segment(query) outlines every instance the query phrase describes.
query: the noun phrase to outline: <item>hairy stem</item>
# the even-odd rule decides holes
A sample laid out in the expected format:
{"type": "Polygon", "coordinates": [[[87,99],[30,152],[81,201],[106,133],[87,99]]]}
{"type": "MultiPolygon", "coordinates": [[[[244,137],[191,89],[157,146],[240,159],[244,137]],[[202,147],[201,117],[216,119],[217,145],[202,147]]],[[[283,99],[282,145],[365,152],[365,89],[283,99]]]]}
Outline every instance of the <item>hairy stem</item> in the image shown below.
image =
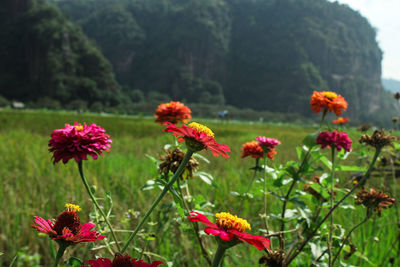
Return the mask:
{"type": "MultiPolygon", "coordinates": [[[[257,173],[259,166],[259,158],[256,158],[256,166],[255,164],[253,175],[251,179],[247,189],[245,193],[246,196],[248,194],[250,190],[257,173]]],[[[240,207],[239,208],[239,212],[241,212],[243,207],[244,201],[245,200],[241,201],[240,207]]]]}
{"type": "Polygon", "coordinates": [[[335,148],[336,147],[332,146],[331,151],[331,160],[332,164],[331,169],[331,185],[330,204],[330,208],[332,211],[330,215],[330,223],[329,236],[328,247],[329,263],[329,267],[332,267],[332,246],[333,226],[333,212],[334,192],[334,182],[335,162],[335,148]]]}
{"type": "MultiPolygon", "coordinates": [[[[211,261],[207,252],[205,248],[204,247],[202,240],[199,234],[199,230],[198,223],[196,222],[192,222],[192,225],[194,229],[195,234],[197,239],[204,258],[208,263],[209,264],[211,264],[211,261]]],[[[178,188],[182,201],[184,207],[188,215],[190,215],[190,211],[191,211],[186,201],[185,200],[180,184],[180,179],[177,179],[178,188]]]]}
{"type": "Polygon", "coordinates": [[[78,163],[78,167],[81,178],[84,185],[91,199],[95,206],[98,210],[104,219],[110,230],[112,236],[114,240],[118,250],[119,252],[121,249],[113,228],[107,216],[104,212],[103,209],[101,209],[93,194],[85,177],[83,171],[83,166],[82,161],[79,161],[78,163]]]}
{"type": "Polygon", "coordinates": [[[359,223],[352,228],[348,233],[344,239],[338,251],[333,259],[332,264],[333,265],[339,256],[345,244],[353,231],[360,226],[366,222],[370,217],[371,216],[370,212],[367,211],[367,216],[359,223]]]}
{"type": "Polygon", "coordinates": [[[220,262],[221,263],[226,250],[226,247],[219,245],[218,246],[217,251],[214,257],[213,261],[211,265],[211,267],[216,267],[220,266],[220,262]]]}
{"type": "MultiPolygon", "coordinates": [[[[280,232],[282,233],[279,238],[280,240],[280,248],[283,249],[284,249],[285,245],[284,232],[285,234],[285,223],[284,221],[287,204],[289,197],[295,185],[298,180],[298,177],[293,177],[293,180],[287,193],[284,200],[282,210],[281,217],[281,221],[280,232]]],[[[296,176],[299,176],[305,163],[307,160],[311,150],[311,148],[309,148],[301,163],[299,168],[296,173],[296,176]]]]}
{"type": "Polygon", "coordinates": [[[185,155],[182,161],[174,175],[169,182],[165,186],[162,191],[153,203],[130,236],[126,243],[121,252],[123,254],[126,250],[136,235],[144,224],[155,208],[170,189],[171,187],[179,177],[181,175],[190,159],[193,154],[193,151],[189,150],[188,150],[185,155]]]}
{"type": "Polygon", "coordinates": [[[64,254],[65,251],[68,246],[66,243],[61,242],[58,244],[60,244],[56,257],[54,265],[54,267],[57,267],[59,262],[64,254]]]}
{"type": "Polygon", "coordinates": [[[266,165],[267,151],[264,151],[263,171],[264,185],[264,218],[265,228],[267,232],[267,234],[269,234],[269,230],[267,218],[267,188],[266,171],[266,165]]]}

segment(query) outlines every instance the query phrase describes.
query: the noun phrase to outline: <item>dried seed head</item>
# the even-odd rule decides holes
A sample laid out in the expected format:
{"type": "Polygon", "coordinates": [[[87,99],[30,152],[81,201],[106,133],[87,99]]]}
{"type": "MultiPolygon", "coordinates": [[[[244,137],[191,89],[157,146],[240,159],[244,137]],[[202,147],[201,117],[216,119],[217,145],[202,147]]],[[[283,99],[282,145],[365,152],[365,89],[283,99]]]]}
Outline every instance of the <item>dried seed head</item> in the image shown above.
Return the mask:
{"type": "Polygon", "coordinates": [[[368,125],[364,123],[356,129],[359,131],[364,132],[365,132],[372,128],[372,125],[368,125]]]}
{"type": "Polygon", "coordinates": [[[382,148],[385,146],[392,146],[391,142],[397,139],[393,136],[389,134],[386,134],[384,130],[375,130],[372,136],[366,134],[362,135],[359,141],[361,143],[365,143],[376,148],[382,148]]]}
{"type": "MultiPolygon", "coordinates": [[[[165,155],[160,156],[160,158],[162,162],[159,166],[159,172],[167,176],[170,170],[173,174],[174,173],[176,172],[183,159],[185,155],[185,153],[180,150],[181,149],[176,148],[172,151],[168,150],[163,150],[165,151],[165,155]]],[[[193,173],[197,171],[198,169],[199,163],[195,158],[191,157],[184,171],[181,175],[180,178],[181,180],[185,180],[189,178],[193,178],[193,173]]]]}
{"type": "Polygon", "coordinates": [[[279,249],[274,251],[269,251],[269,254],[267,255],[262,256],[259,260],[259,264],[265,264],[266,266],[273,267],[283,267],[284,265],[285,258],[286,258],[283,250],[279,249]]]}
{"type": "Polygon", "coordinates": [[[362,191],[358,192],[356,195],[356,200],[355,204],[359,205],[363,205],[369,209],[373,209],[373,210],[378,212],[378,216],[381,216],[381,213],[384,207],[386,209],[391,207],[395,202],[395,199],[390,197],[386,194],[382,192],[379,192],[372,188],[368,191],[363,188],[362,191]]]}

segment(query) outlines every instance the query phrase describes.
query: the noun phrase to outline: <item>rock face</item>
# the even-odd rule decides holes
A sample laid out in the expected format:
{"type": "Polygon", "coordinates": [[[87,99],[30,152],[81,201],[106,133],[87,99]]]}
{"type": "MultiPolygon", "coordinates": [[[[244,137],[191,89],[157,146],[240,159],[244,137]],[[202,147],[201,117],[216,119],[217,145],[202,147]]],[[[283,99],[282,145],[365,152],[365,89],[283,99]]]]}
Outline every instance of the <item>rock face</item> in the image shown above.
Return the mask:
{"type": "Polygon", "coordinates": [[[152,1],[146,0],[119,2],[125,8],[116,8],[113,1],[102,0],[103,9],[96,12],[86,5],[88,17],[74,11],[82,2],[78,0],[59,1],[61,8],[81,23],[86,33],[96,41],[113,64],[120,82],[132,88],[138,88],[144,91],[157,91],[181,100],[221,104],[225,102],[239,107],[282,112],[294,112],[310,115],[308,100],[313,90],[334,90],[344,95],[350,104],[348,115],[355,119],[363,119],[379,109],[385,110],[380,79],[382,54],[377,44],[375,31],[364,17],[347,6],[320,0],[250,0],[224,0],[152,1]],[[112,44],[99,34],[100,30],[120,33],[112,44]],[[113,13],[121,19],[112,25],[113,13]],[[128,56],[120,57],[121,53],[128,56]],[[121,25],[121,21],[128,22],[121,25]]]}
{"type": "Polygon", "coordinates": [[[348,114],[355,118],[360,118],[364,112],[373,112],[382,106],[380,100],[382,89],[380,81],[381,71],[381,58],[382,54],[376,42],[375,31],[370,25],[367,20],[358,13],[345,6],[324,1],[303,0],[303,1],[285,0],[277,1],[237,1],[234,7],[234,14],[232,46],[232,52],[234,60],[232,75],[229,85],[230,88],[241,87],[243,92],[239,98],[232,96],[228,101],[238,105],[244,105],[241,99],[251,96],[254,100],[254,106],[259,109],[266,107],[273,110],[309,113],[308,99],[313,90],[329,89],[340,93],[346,97],[350,105],[348,114]],[[247,17],[245,13],[254,15],[247,17]],[[255,40],[251,36],[258,36],[255,40]]]}
{"type": "MultiPolygon", "coordinates": [[[[182,101],[222,104],[227,103],[238,107],[281,112],[294,112],[309,116],[311,112],[308,102],[313,90],[333,90],[345,96],[349,103],[348,115],[352,120],[379,121],[378,116],[392,116],[393,106],[382,89],[380,78],[382,53],[377,44],[375,31],[364,17],[347,6],[322,0],[137,0],[99,0],[95,1],[73,0],[53,0],[61,10],[82,26],[85,34],[92,38],[112,65],[118,81],[123,87],[123,93],[129,95],[137,89],[161,99],[166,96],[182,101]]],[[[61,42],[66,48],[75,46],[70,42],[83,38],[73,35],[80,35],[79,28],[70,25],[68,29],[53,32],[53,45],[47,44],[56,58],[61,52],[53,49],[61,42]]],[[[59,82],[71,68],[66,69],[58,65],[57,74],[46,69],[50,76],[58,77],[51,84],[40,83],[37,90],[45,88],[60,88],[52,92],[51,98],[75,89],[65,89],[59,82]]],[[[86,86],[97,95],[103,95],[107,83],[86,82],[86,86]],[[102,84],[102,89],[96,88],[95,84],[102,84]]],[[[110,87],[118,86],[107,73],[110,87]]],[[[53,17],[58,17],[60,22],[67,21],[52,10],[53,17]]],[[[91,80],[104,77],[93,73],[91,80]]],[[[107,72],[111,69],[104,63],[104,68],[107,72]]],[[[89,93],[85,100],[91,101],[89,93]]]]}

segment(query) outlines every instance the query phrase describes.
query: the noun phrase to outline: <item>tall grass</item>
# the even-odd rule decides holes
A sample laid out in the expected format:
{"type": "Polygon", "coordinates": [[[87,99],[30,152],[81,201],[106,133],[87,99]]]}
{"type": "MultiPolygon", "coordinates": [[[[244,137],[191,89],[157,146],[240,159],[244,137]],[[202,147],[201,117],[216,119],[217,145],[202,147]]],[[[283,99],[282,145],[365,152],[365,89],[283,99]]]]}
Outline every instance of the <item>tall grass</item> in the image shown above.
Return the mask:
{"type": "MultiPolygon", "coordinates": [[[[111,152],[97,160],[84,161],[84,168],[90,184],[94,186],[97,197],[102,198],[101,203],[107,208],[106,194],[110,194],[114,204],[111,221],[119,229],[133,229],[138,220],[126,215],[127,210],[145,212],[157,195],[156,190],[140,190],[148,179],[154,178],[157,174],[156,166],[146,155],[156,156],[162,153],[163,145],[175,141],[170,135],[162,132],[163,127],[154,123],[152,119],[65,113],[28,112],[2,111],[0,115],[0,175],[1,179],[0,200],[2,207],[0,214],[0,252],[6,253],[0,257],[0,265],[7,266],[15,255],[20,251],[21,258],[37,253],[41,254],[40,264],[19,262],[19,266],[49,266],[52,260],[49,250],[50,239],[40,235],[30,227],[35,215],[47,218],[54,217],[62,211],[65,202],[78,203],[82,208],[81,216],[83,221],[89,220],[88,213],[94,210],[80,180],[76,163],[72,161],[65,165],[61,164],[53,165],[47,145],[53,129],[62,128],[65,123],[81,122],[94,123],[104,127],[113,140],[111,152]]],[[[253,140],[258,134],[280,139],[282,143],[277,149],[278,153],[273,164],[279,164],[296,159],[295,146],[299,145],[304,137],[315,129],[292,125],[277,125],[208,121],[207,125],[215,131],[217,142],[230,145],[232,152],[229,160],[213,157],[207,152],[200,153],[210,159],[210,164],[201,163],[201,170],[211,173],[215,180],[215,187],[211,187],[197,178],[188,182],[192,194],[203,198],[216,206],[211,209],[216,212],[227,211],[247,219],[252,225],[253,233],[260,234],[257,230],[260,220],[259,214],[263,213],[261,184],[255,183],[254,190],[254,199],[243,202],[243,211],[238,211],[241,202],[231,194],[232,190],[242,193],[246,190],[250,177],[249,168],[253,167],[253,159],[240,159],[241,144],[253,140]]],[[[146,250],[162,256],[161,260],[171,261],[177,266],[200,266],[205,264],[191,228],[187,221],[180,218],[168,197],[152,216],[151,223],[146,224],[146,232],[156,234],[155,240],[148,242],[146,250]]],[[[352,242],[374,263],[382,262],[389,245],[395,241],[397,232],[396,226],[393,220],[395,210],[384,211],[382,217],[367,223],[352,235],[352,242]]],[[[227,266],[254,266],[262,254],[250,246],[240,245],[230,250],[225,261],[227,266]]],[[[348,228],[362,219],[363,214],[361,206],[353,210],[342,209],[334,219],[348,228]]],[[[68,252],[86,259],[100,252],[90,250],[92,245],[78,245],[68,252]]],[[[269,213],[278,213],[282,203],[273,196],[268,196],[269,213]]],[[[207,249],[213,253],[216,248],[212,237],[204,237],[207,249]]],[[[367,261],[355,256],[352,263],[361,266],[373,266],[367,261]]],[[[126,240],[128,233],[117,232],[120,241],[126,240]]],[[[302,257],[303,266],[307,266],[311,257],[302,257]]],[[[141,247],[147,242],[140,238],[135,245],[141,247]]],[[[111,257],[106,250],[101,250],[101,255],[111,257]]],[[[357,137],[358,133],[350,131],[352,136],[357,137]]],[[[153,259],[161,259],[154,255],[153,259]]]]}

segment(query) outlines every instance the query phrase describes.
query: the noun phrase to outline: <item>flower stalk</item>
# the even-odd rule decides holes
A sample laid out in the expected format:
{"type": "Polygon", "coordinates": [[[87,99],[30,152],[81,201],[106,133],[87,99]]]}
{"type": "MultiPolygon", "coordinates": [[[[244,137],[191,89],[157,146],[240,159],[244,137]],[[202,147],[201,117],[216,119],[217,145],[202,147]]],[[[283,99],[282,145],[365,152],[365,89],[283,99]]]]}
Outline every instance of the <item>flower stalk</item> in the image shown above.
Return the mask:
{"type": "Polygon", "coordinates": [[[294,254],[292,256],[288,256],[286,260],[285,265],[287,266],[299,255],[306,245],[312,238],[321,226],[330,216],[333,211],[349,196],[357,189],[363,185],[365,184],[365,183],[369,178],[374,167],[376,161],[382,149],[383,148],[380,147],[376,148],[375,153],[371,162],[365,174],[358,184],[357,184],[341,199],[340,199],[318,224],[314,229],[305,239],[301,244],[299,248],[295,250],[294,254]]]}
{"type": "Polygon", "coordinates": [[[266,160],[268,152],[267,148],[264,152],[263,170],[264,188],[264,221],[267,234],[269,234],[269,230],[267,216],[267,188],[266,171],[266,160]]]}
{"type": "Polygon", "coordinates": [[[121,251],[122,255],[125,252],[129,245],[135,237],[155,208],[170,189],[171,187],[180,176],[181,175],[194,152],[192,150],[188,149],[182,161],[174,175],[169,182],[165,186],[162,191],[141,220],[135,229],[130,236],[125,245],[122,249],[121,251]]]}
{"type": "Polygon", "coordinates": [[[59,246],[59,247],[55,260],[54,267],[57,267],[59,262],[64,254],[65,251],[68,246],[68,243],[64,242],[58,242],[59,246]]]}
{"type": "Polygon", "coordinates": [[[371,217],[372,213],[368,208],[367,210],[367,214],[365,218],[360,222],[353,227],[348,233],[344,239],[338,251],[333,259],[332,263],[332,267],[333,265],[339,256],[345,244],[349,238],[352,232],[357,228],[363,224],[371,217]]]}
{"type": "Polygon", "coordinates": [[[116,244],[118,251],[121,251],[121,247],[120,246],[117,238],[113,228],[107,216],[101,208],[95,198],[84,175],[83,170],[83,165],[82,161],[79,161],[78,163],[78,167],[81,178],[84,185],[88,193],[96,208],[97,208],[104,219],[106,223],[110,230],[112,236],[116,244]]]}
{"type": "Polygon", "coordinates": [[[220,244],[219,244],[215,255],[213,261],[211,265],[211,267],[216,267],[220,266],[221,263],[224,255],[227,248],[224,246],[220,244]]]}
{"type": "Polygon", "coordinates": [[[333,263],[332,262],[332,248],[333,224],[333,212],[334,192],[334,182],[335,162],[335,148],[336,147],[332,146],[331,151],[331,160],[332,164],[331,169],[331,185],[330,204],[330,208],[332,211],[330,215],[330,225],[329,236],[328,247],[329,263],[329,267],[331,267],[333,263]]]}

